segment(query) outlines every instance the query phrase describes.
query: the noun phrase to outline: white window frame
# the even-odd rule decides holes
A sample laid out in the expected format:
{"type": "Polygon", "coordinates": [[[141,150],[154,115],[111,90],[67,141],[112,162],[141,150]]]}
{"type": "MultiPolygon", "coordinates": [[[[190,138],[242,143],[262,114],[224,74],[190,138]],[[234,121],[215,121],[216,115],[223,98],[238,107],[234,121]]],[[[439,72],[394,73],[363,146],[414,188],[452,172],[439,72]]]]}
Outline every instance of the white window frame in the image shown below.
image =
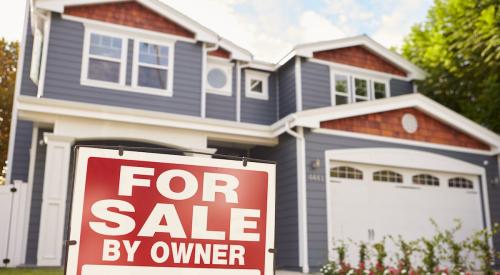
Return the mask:
{"type": "Polygon", "coordinates": [[[232,96],[233,76],[233,70],[234,64],[230,62],[230,60],[224,58],[208,56],[207,59],[207,65],[206,74],[204,78],[206,90],[207,93],[225,96],[232,96]],[[225,72],[227,77],[227,81],[225,86],[221,88],[216,88],[212,87],[208,81],[208,75],[211,69],[215,68],[219,69],[225,72]]]}
{"type": "Polygon", "coordinates": [[[250,98],[262,100],[268,100],[269,98],[269,73],[262,72],[260,71],[250,70],[246,70],[245,73],[245,97],[250,98]],[[255,92],[251,91],[251,81],[253,80],[262,81],[262,93],[255,92]]]}
{"type": "Polygon", "coordinates": [[[351,95],[351,78],[350,74],[336,71],[332,71],[331,76],[331,101],[333,106],[337,106],[336,97],[338,95],[347,97],[347,104],[351,103],[352,102],[351,95]],[[345,76],[347,79],[347,93],[340,93],[336,91],[336,79],[335,79],[337,75],[345,76]]]}
{"type": "Polygon", "coordinates": [[[352,101],[355,103],[359,102],[356,100],[359,99],[360,99],[364,101],[368,101],[372,100],[371,95],[370,83],[370,79],[366,77],[357,75],[353,75],[352,77],[351,75],[352,95],[352,101]],[[366,96],[357,95],[356,92],[356,86],[355,81],[357,80],[362,80],[366,81],[366,96]]]}
{"type": "Polygon", "coordinates": [[[374,78],[370,79],[371,95],[372,100],[376,100],[375,95],[375,82],[384,84],[385,86],[385,98],[389,98],[390,97],[389,80],[385,79],[374,78]]]}
{"type": "Polygon", "coordinates": [[[139,38],[131,38],[134,39],[134,45],[132,67],[132,73],[131,86],[134,90],[146,93],[164,96],[172,96],[173,94],[174,61],[174,41],[161,41],[153,39],[139,38]],[[144,43],[155,44],[153,45],[168,47],[168,66],[160,65],[156,65],[139,62],[139,46],[141,42],[144,43]],[[166,89],[162,89],[156,88],[139,86],[138,82],[139,74],[139,66],[158,69],[167,69],[167,78],[166,89]]]}
{"type": "Polygon", "coordinates": [[[82,58],[82,64],[81,81],[82,85],[94,86],[104,88],[113,89],[122,88],[125,86],[126,78],[127,58],[128,48],[128,38],[122,35],[114,33],[107,31],[90,28],[85,28],[85,34],[82,58]],[[91,34],[103,35],[121,39],[122,41],[122,50],[120,60],[115,59],[101,56],[95,56],[90,54],[90,46],[91,34]],[[120,66],[119,79],[118,83],[96,80],[88,78],[88,67],[90,58],[114,62],[120,62],[120,66]]]}
{"type": "Polygon", "coordinates": [[[357,102],[356,99],[363,99],[367,101],[375,100],[375,96],[374,85],[375,82],[384,83],[386,88],[386,98],[389,98],[391,96],[390,91],[390,78],[382,78],[378,76],[373,76],[366,74],[362,74],[357,72],[343,71],[336,70],[330,66],[330,90],[331,100],[332,106],[336,106],[336,95],[346,96],[344,93],[337,93],[335,86],[335,76],[338,75],[346,76],[348,80],[348,86],[347,84],[348,94],[348,104],[357,102]],[[355,79],[358,79],[367,81],[367,96],[360,96],[356,95],[355,88],[355,79]]]}

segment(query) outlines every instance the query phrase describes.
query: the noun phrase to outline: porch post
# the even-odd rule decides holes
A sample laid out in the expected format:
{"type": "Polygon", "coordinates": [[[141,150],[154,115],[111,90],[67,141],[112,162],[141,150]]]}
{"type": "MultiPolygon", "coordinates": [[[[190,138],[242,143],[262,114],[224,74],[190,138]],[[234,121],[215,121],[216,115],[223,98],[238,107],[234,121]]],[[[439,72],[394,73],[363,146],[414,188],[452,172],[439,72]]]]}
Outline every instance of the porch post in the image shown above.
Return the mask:
{"type": "Polygon", "coordinates": [[[37,265],[42,266],[60,266],[62,263],[62,257],[64,233],[66,202],[71,151],[71,146],[74,138],[47,133],[44,136],[47,147],[43,190],[42,199],[41,216],[38,245],[37,260],[37,265]]]}

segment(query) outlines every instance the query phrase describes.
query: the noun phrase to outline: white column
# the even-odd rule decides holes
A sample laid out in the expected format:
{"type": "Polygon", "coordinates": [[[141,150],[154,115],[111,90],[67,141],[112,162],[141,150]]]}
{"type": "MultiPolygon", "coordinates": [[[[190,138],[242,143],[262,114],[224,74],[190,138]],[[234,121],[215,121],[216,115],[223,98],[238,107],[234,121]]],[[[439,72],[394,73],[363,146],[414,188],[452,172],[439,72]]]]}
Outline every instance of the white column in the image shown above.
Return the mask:
{"type": "Polygon", "coordinates": [[[71,146],[73,138],[46,133],[44,137],[47,145],[42,204],[38,246],[37,263],[40,266],[61,266],[63,246],[66,202],[70,164],[71,146]]]}

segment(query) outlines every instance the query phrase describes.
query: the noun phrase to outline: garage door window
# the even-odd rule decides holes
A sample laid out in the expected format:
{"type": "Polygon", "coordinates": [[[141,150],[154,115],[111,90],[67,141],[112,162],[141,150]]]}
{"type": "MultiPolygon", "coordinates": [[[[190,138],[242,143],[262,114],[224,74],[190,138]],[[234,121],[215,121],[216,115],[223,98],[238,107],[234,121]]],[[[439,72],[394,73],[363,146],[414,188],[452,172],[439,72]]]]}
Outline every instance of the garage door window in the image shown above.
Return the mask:
{"type": "Polygon", "coordinates": [[[470,180],[460,177],[457,177],[449,179],[448,184],[450,188],[458,188],[469,189],[473,189],[473,182],[470,180]]]}
{"type": "Polygon", "coordinates": [[[338,166],[340,167],[335,167],[330,170],[331,177],[338,178],[358,179],[363,179],[363,175],[362,171],[348,166],[338,166]]]}
{"type": "Polygon", "coordinates": [[[403,182],[403,178],[402,175],[393,171],[387,170],[380,170],[382,171],[378,171],[373,174],[373,180],[376,181],[386,182],[401,183],[403,182]]]}
{"type": "Polygon", "coordinates": [[[439,186],[439,180],[438,178],[428,174],[421,174],[413,176],[413,184],[421,185],[434,186],[439,186]]]}

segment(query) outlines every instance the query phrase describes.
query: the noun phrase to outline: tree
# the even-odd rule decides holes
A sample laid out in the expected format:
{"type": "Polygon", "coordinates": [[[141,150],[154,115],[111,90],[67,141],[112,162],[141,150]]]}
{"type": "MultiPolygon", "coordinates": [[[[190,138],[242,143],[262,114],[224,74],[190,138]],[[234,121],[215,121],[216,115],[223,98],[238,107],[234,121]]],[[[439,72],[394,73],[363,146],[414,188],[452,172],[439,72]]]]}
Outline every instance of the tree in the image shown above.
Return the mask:
{"type": "Polygon", "coordinates": [[[2,172],[0,175],[0,184],[4,183],[5,165],[7,158],[11,118],[12,109],[16,75],[18,51],[19,46],[17,42],[9,42],[2,38],[0,40],[0,168],[2,168],[2,172]]]}
{"type": "Polygon", "coordinates": [[[428,12],[426,22],[414,26],[404,42],[402,52],[405,57],[428,72],[427,78],[419,83],[419,90],[444,105],[500,134],[500,0],[435,0],[434,6],[428,12]]]}

